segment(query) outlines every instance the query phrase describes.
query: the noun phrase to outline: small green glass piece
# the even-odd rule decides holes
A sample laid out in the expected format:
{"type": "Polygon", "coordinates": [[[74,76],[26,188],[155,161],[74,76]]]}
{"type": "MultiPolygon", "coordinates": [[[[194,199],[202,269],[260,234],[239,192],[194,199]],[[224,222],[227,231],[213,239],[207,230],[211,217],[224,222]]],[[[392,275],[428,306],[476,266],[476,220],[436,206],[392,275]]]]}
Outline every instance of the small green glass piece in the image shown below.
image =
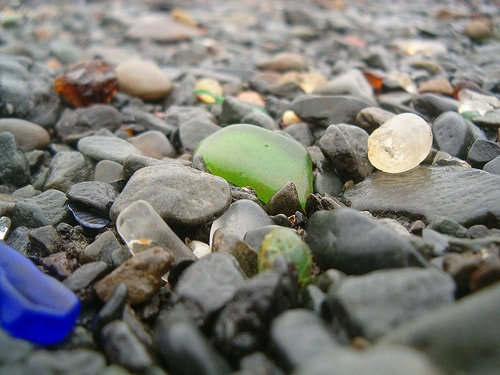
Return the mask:
{"type": "Polygon", "coordinates": [[[258,254],[258,271],[261,272],[273,268],[275,262],[278,257],[283,257],[296,266],[299,285],[302,288],[309,282],[312,264],[312,257],[311,252],[307,244],[301,239],[297,233],[290,229],[286,228],[278,228],[269,232],[264,238],[258,254]]]}
{"type": "Polygon", "coordinates": [[[309,153],[299,142],[280,134],[254,125],[242,124],[228,126],[205,138],[194,151],[202,156],[207,167],[212,174],[225,178],[229,182],[239,187],[250,186],[261,200],[266,204],[274,193],[276,193],[285,183],[292,181],[296,186],[300,203],[304,207],[308,195],[312,193],[313,185],[312,163],[309,153]]]}

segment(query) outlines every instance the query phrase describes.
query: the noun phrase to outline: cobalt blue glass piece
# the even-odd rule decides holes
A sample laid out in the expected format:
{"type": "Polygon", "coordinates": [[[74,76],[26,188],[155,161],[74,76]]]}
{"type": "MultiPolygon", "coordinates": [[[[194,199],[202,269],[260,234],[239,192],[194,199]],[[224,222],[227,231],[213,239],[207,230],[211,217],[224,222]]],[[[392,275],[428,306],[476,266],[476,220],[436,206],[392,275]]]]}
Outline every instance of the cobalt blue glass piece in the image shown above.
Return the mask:
{"type": "Polygon", "coordinates": [[[28,259],[18,252],[0,241],[0,326],[12,336],[28,340],[39,345],[50,345],[62,341],[70,332],[74,326],[81,307],[80,301],[74,293],[57,280],[43,273],[28,259]]]}

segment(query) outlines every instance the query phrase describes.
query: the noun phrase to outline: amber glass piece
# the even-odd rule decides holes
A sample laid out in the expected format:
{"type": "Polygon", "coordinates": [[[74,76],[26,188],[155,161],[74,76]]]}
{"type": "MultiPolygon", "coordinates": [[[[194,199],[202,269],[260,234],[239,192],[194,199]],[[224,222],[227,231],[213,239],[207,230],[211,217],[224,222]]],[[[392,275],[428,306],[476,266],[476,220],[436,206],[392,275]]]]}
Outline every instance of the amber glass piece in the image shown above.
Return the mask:
{"type": "Polygon", "coordinates": [[[376,92],[381,92],[383,86],[384,72],[378,70],[372,69],[366,69],[362,72],[369,83],[376,92]]]}
{"type": "Polygon", "coordinates": [[[55,79],[54,84],[54,88],[62,100],[75,107],[83,107],[98,103],[109,103],[118,91],[118,80],[117,75],[113,67],[101,60],[92,60],[88,62],[79,62],[67,68],[63,74],[55,79]]]}

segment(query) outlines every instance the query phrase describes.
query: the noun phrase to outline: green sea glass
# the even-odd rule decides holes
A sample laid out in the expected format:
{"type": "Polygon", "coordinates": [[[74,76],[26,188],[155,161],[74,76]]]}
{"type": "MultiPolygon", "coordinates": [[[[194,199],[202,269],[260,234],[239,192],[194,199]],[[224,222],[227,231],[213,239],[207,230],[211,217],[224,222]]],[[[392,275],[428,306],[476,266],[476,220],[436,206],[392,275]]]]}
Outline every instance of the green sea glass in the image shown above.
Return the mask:
{"type": "Polygon", "coordinates": [[[255,191],[259,199],[265,203],[286,183],[292,181],[296,186],[300,203],[304,208],[307,197],[312,191],[313,182],[312,163],[309,153],[299,142],[278,133],[257,126],[244,124],[236,124],[224,128],[204,139],[194,151],[202,156],[207,167],[212,174],[225,178],[229,182],[240,187],[249,186],[255,191]]]}

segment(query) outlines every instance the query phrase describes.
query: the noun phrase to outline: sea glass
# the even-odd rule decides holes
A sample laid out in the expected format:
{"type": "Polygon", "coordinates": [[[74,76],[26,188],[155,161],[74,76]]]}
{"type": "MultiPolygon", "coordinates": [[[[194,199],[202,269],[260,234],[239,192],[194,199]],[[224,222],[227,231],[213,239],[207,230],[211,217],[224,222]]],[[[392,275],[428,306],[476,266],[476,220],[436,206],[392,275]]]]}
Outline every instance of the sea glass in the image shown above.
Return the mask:
{"type": "Polygon", "coordinates": [[[73,328],[80,311],[80,301],[74,293],[57,280],[45,274],[35,266],[32,262],[17,251],[0,241],[0,326],[12,336],[30,341],[41,346],[54,344],[63,340],[73,328]]]}

